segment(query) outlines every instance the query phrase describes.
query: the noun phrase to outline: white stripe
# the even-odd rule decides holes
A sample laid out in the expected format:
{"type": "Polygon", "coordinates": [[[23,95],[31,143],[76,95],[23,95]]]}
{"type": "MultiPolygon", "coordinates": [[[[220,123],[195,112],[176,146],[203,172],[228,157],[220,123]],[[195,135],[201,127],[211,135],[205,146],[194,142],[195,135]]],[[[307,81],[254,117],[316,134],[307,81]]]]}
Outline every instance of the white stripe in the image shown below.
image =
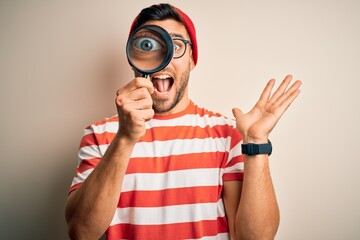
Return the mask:
{"type": "MultiPolygon", "coordinates": [[[[195,169],[175,171],[171,171],[164,173],[147,173],[125,174],[122,187],[122,192],[136,191],[146,190],[150,191],[185,187],[208,186],[216,186],[221,185],[222,179],[222,173],[235,172],[242,172],[244,168],[244,163],[238,163],[233,166],[224,170],[216,168],[206,169],[195,169]]],[[[95,168],[91,168],[81,173],[77,173],[72,182],[71,186],[81,182],[84,182],[94,169],[95,168]]]]}
{"type": "MultiPolygon", "coordinates": [[[[188,154],[194,153],[211,152],[224,152],[229,149],[230,141],[230,137],[226,138],[220,138],[192,139],[176,140],[148,142],[137,143],[132,153],[131,157],[161,157],[173,155],[188,154]]],[[[99,146],[93,145],[80,148],[79,153],[79,165],[82,160],[86,160],[94,158],[102,158],[106,151],[109,145],[107,144],[105,145],[101,145],[99,146]]]]}
{"type": "Polygon", "coordinates": [[[92,125],[91,128],[93,129],[94,133],[99,134],[103,134],[105,132],[113,133],[117,133],[119,124],[118,122],[107,122],[104,124],[96,125],[92,125]]]}
{"type": "Polygon", "coordinates": [[[229,149],[231,137],[221,138],[189,139],[184,139],[163,141],[145,142],[137,143],[134,148],[131,157],[161,157],[173,155],[188,154],[192,153],[213,152],[224,152],[229,149]]]}
{"type": "Polygon", "coordinates": [[[83,137],[90,134],[93,134],[93,130],[91,129],[84,129],[83,136],[83,137]]]}
{"type": "Polygon", "coordinates": [[[213,203],[208,203],[188,204],[172,206],[149,208],[150,207],[143,208],[137,207],[121,208],[117,208],[110,226],[118,224],[127,224],[129,223],[139,225],[153,225],[189,222],[195,222],[203,220],[215,220],[219,217],[225,216],[225,213],[223,205],[222,200],[217,201],[219,202],[213,203]]]}
{"type": "Polygon", "coordinates": [[[150,121],[146,122],[146,125],[147,129],[154,127],[173,126],[198,126],[203,128],[204,127],[209,126],[211,127],[219,125],[227,125],[234,126],[234,121],[230,119],[226,119],[225,117],[221,116],[220,117],[216,116],[211,116],[211,117],[207,115],[201,116],[197,114],[188,114],[178,118],[165,120],[161,119],[153,119],[150,121]]]}
{"type": "Polygon", "coordinates": [[[89,145],[91,146],[86,146],[79,149],[79,151],[78,156],[80,161],[85,159],[100,158],[102,157],[101,150],[101,146],[93,145],[89,145]]]}
{"type": "Polygon", "coordinates": [[[228,167],[224,169],[224,173],[243,172],[244,170],[244,163],[242,162],[238,162],[240,163],[237,163],[234,165],[230,167],[228,167]]]}
{"type": "MultiPolygon", "coordinates": [[[[219,116],[213,116],[211,117],[207,115],[201,116],[194,114],[188,114],[181,117],[173,119],[166,119],[168,120],[160,119],[152,119],[146,122],[146,128],[149,129],[155,127],[160,127],[183,126],[198,126],[203,128],[207,126],[213,127],[219,125],[228,125],[234,127],[235,125],[235,121],[231,119],[228,119],[222,116],[218,117],[219,116]]],[[[92,125],[91,127],[96,134],[101,134],[105,132],[116,133],[118,130],[118,122],[108,122],[98,125],[92,125]]]]}
{"type": "Polygon", "coordinates": [[[187,239],[190,240],[195,240],[199,239],[204,240],[229,240],[230,238],[229,233],[220,233],[215,236],[205,237],[194,239],[187,239]]]}
{"type": "Polygon", "coordinates": [[[209,169],[193,169],[187,170],[171,171],[164,173],[144,173],[126,174],[123,181],[122,188],[122,192],[146,190],[158,190],[176,188],[186,187],[207,186],[218,186],[220,183],[221,173],[219,168],[211,168],[209,169]]]}
{"type": "MultiPolygon", "coordinates": [[[[193,139],[179,139],[163,141],[144,142],[140,142],[136,144],[133,151],[131,156],[132,158],[145,157],[163,157],[173,155],[189,154],[193,153],[214,152],[224,152],[228,151],[230,147],[231,137],[225,138],[215,138],[193,139]]],[[[93,147],[84,147],[88,149],[83,150],[90,156],[100,156],[104,155],[109,145],[105,144],[106,145],[99,145],[98,149],[93,147]],[[98,150],[101,152],[99,154],[98,150]]],[[[84,156],[86,160],[90,157],[84,156]]]]}
{"type": "Polygon", "coordinates": [[[94,169],[95,168],[90,168],[92,169],[89,169],[81,173],[77,173],[72,182],[71,186],[72,186],[81,182],[84,182],[86,179],[91,173],[94,169]]]}
{"type": "Polygon", "coordinates": [[[229,161],[235,157],[242,155],[241,146],[242,142],[243,143],[242,139],[238,144],[233,147],[229,152],[228,159],[227,158],[227,163],[229,163],[229,161]]]}

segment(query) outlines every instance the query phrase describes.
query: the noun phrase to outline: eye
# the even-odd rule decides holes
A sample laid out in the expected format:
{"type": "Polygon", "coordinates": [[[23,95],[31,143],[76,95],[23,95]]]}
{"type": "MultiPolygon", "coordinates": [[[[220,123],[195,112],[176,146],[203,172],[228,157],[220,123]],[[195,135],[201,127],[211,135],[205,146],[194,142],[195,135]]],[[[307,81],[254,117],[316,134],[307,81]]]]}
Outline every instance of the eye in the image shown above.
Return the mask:
{"type": "Polygon", "coordinates": [[[146,37],[141,37],[134,40],[133,45],[135,48],[141,51],[147,51],[145,52],[155,51],[161,49],[161,44],[156,40],[152,38],[146,37]]]}
{"type": "Polygon", "coordinates": [[[179,51],[181,49],[181,45],[180,45],[176,43],[174,43],[174,51],[179,51]]]}
{"type": "Polygon", "coordinates": [[[182,53],[184,51],[185,47],[185,46],[184,42],[178,39],[173,39],[174,47],[174,52],[177,53],[182,53]]]}

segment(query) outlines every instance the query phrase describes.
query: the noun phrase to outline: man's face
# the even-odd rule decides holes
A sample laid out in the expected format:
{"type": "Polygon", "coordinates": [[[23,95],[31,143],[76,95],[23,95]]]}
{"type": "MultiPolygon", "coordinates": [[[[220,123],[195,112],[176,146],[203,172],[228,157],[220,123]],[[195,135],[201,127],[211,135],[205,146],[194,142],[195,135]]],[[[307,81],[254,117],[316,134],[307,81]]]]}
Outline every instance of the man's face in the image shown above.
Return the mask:
{"type": "MultiPolygon", "coordinates": [[[[190,71],[194,68],[194,64],[192,56],[191,46],[188,44],[185,54],[180,58],[172,60],[167,67],[159,72],[150,75],[150,78],[155,88],[155,90],[152,96],[154,111],[158,114],[169,114],[178,112],[186,108],[189,102],[188,93],[188,83],[190,71]]],[[[176,37],[191,40],[184,25],[172,19],[159,21],[157,20],[147,21],[144,25],[150,24],[157,25],[163,28],[174,38],[176,37]]]]}

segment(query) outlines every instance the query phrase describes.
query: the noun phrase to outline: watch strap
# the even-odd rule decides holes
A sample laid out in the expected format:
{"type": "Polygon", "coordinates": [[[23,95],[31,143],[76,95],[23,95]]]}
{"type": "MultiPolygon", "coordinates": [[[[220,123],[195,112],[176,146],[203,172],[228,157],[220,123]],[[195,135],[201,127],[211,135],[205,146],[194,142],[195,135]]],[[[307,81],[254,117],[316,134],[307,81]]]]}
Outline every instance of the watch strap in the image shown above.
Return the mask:
{"type": "Polygon", "coordinates": [[[266,154],[271,155],[272,151],[272,145],[269,139],[268,142],[269,143],[261,144],[249,143],[241,145],[242,153],[243,154],[251,156],[256,155],[262,154],[266,154]]]}

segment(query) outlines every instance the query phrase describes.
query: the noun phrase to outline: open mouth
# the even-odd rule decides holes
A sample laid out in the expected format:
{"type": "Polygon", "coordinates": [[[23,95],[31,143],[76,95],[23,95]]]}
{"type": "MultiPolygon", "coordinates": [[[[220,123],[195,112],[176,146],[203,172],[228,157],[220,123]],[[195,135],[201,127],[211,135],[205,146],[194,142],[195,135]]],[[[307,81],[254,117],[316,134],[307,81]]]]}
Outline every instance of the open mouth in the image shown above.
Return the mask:
{"type": "Polygon", "coordinates": [[[161,94],[165,94],[169,93],[172,87],[174,81],[172,77],[168,75],[164,74],[160,74],[162,75],[158,75],[151,77],[151,80],[156,91],[161,94]]]}

